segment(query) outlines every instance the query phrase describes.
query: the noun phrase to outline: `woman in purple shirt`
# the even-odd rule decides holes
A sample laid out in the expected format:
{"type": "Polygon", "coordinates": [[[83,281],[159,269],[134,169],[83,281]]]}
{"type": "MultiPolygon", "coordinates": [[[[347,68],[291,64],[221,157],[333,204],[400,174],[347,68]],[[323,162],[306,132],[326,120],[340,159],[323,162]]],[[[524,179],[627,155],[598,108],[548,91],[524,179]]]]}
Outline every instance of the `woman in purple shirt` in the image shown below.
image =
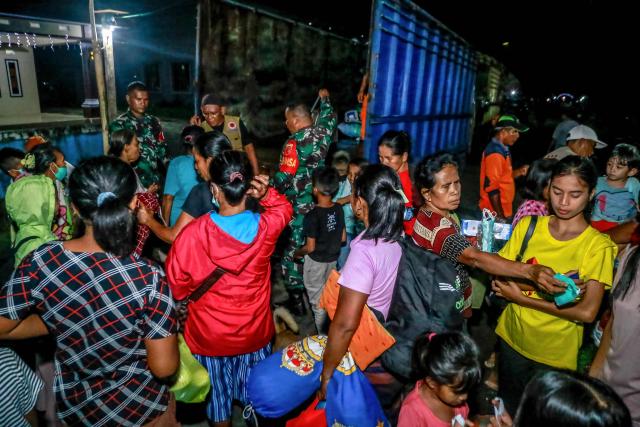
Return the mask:
{"type": "Polygon", "coordinates": [[[348,348],[359,323],[365,304],[385,318],[389,311],[402,250],[398,242],[402,237],[404,208],[401,183],[396,173],[389,167],[378,164],[365,167],[354,183],[351,202],[354,215],[365,224],[365,230],[351,242],[349,256],[341,272],[341,276],[338,282],[340,286],[337,308],[329,330],[327,346],[323,358],[324,363],[321,381],[321,395],[325,396],[327,386],[335,370],[348,348]]]}

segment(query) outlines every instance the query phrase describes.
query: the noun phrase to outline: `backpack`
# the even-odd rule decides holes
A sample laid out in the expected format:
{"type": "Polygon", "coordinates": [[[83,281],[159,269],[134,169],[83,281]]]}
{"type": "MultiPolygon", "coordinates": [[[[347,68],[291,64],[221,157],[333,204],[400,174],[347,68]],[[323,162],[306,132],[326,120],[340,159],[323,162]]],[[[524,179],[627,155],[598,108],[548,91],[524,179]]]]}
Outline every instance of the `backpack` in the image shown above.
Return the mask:
{"type": "Polygon", "coordinates": [[[417,245],[410,236],[400,242],[403,252],[399,265],[393,297],[385,325],[386,330],[396,339],[396,344],[382,354],[381,359],[383,366],[389,371],[406,379],[411,379],[412,356],[414,343],[417,337],[431,332],[440,333],[447,331],[462,331],[463,317],[462,313],[464,301],[462,285],[459,281],[455,266],[452,262],[417,245]]]}
{"type": "Polygon", "coordinates": [[[13,247],[9,248],[0,255],[0,286],[3,286],[10,278],[12,274],[15,269],[16,254],[22,245],[38,237],[34,236],[30,236],[23,239],[19,242],[13,247]]]}

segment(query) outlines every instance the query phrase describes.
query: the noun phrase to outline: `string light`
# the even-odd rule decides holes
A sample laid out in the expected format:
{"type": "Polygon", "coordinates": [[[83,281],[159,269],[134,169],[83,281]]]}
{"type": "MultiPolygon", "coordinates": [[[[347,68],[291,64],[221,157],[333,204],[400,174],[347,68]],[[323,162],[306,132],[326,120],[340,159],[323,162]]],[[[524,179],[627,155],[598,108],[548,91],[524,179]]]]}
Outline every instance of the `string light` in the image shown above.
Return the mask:
{"type": "MultiPolygon", "coordinates": [[[[35,50],[38,47],[46,48],[46,44],[39,47],[37,42],[38,38],[35,33],[29,34],[25,32],[21,34],[16,32],[12,34],[7,32],[8,33],[0,33],[0,47],[10,48],[15,45],[17,47],[27,46],[35,50]]],[[[68,51],[73,47],[71,43],[75,44],[75,39],[70,38],[69,34],[65,34],[64,39],[68,51]]],[[[47,35],[49,41],[48,45],[52,52],[56,51],[54,40],[51,34],[47,35]]],[[[84,51],[83,40],[77,39],[80,56],[83,57],[85,53],[84,51]]],[[[106,49],[104,45],[99,43],[99,48],[103,50],[106,49]]],[[[56,38],[57,40],[61,40],[62,36],[56,38]]],[[[41,37],[45,37],[44,33],[41,37]]]]}

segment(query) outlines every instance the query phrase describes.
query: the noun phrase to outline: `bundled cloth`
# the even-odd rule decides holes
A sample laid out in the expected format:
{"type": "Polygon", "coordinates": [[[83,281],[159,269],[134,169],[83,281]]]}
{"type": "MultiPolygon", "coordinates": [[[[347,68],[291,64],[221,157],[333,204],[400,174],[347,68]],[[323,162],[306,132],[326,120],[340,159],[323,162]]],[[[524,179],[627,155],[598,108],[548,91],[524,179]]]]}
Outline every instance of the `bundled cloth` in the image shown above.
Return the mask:
{"type": "MultiPolygon", "coordinates": [[[[247,386],[250,407],[244,413],[253,411],[266,418],[278,418],[284,416],[309,400],[319,388],[323,364],[322,360],[328,337],[321,335],[314,335],[293,343],[254,366],[249,375],[247,386]]],[[[379,427],[389,426],[373,388],[355,362],[351,354],[347,352],[328,384],[326,397],[325,418],[328,426],[337,425],[355,427],[379,427]]],[[[311,405],[311,411],[316,411],[317,401],[311,405]]]]}

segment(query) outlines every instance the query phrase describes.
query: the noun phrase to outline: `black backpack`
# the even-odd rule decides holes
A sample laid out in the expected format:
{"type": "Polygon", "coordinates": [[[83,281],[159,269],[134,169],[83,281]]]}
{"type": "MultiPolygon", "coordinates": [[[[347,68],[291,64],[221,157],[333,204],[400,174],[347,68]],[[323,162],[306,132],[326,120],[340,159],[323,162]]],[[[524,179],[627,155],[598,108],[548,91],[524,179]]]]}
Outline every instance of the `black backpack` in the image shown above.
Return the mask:
{"type": "Polygon", "coordinates": [[[38,238],[35,236],[30,236],[23,239],[19,242],[13,247],[9,248],[0,255],[0,287],[4,285],[10,278],[15,268],[16,254],[22,245],[32,240],[38,238]]]}
{"type": "Polygon", "coordinates": [[[406,379],[411,379],[412,354],[415,338],[430,332],[441,333],[447,331],[461,331],[463,324],[462,310],[464,301],[462,285],[459,281],[455,266],[452,262],[420,247],[409,236],[400,242],[403,250],[390,309],[384,328],[396,339],[396,344],[382,354],[382,364],[389,371],[406,379]]]}

